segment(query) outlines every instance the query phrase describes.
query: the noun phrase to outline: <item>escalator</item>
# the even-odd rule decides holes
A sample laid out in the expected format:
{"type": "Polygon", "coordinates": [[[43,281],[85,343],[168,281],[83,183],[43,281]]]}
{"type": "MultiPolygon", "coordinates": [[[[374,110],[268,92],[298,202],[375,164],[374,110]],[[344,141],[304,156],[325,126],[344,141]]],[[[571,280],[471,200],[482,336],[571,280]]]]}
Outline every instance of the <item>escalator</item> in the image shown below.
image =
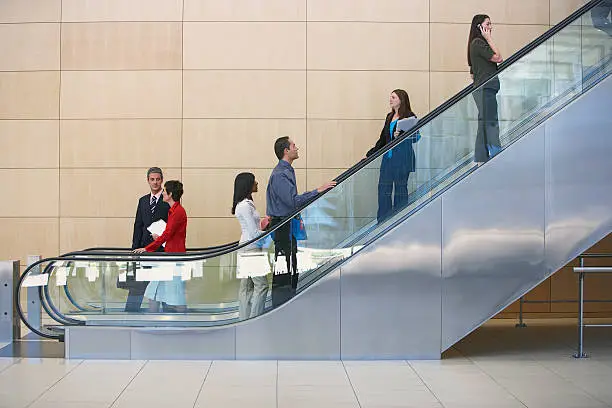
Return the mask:
{"type": "MultiPolygon", "coordinates": [[[[507,60],[491,80],[499,80],[499,128],[503,150],[481,167],[472,162],[478,120],[471,85],[419,121],[410,132],[338,177],[338,186],[314,199],[298,211],[307,228],[307,239],[299,241],[298,263],[300,274],[296,297],[274,308],[269,300],[264,315],[240,322],[236,263],[272,266],[269,233],[250,243],[190,251],[185,254],[137,254],[113,249],[93,249],[42,260],[40,276],[32,266],[23,273],[17,289],[17,308],[24,322],[31,327],[19,301],[22,286],[38,286],[42,305],[51,318],[67,329],[73,356],[85,356],[96,350],[112,350],[103,356],[134,358],[166,357],[253,358],[434,358],[612,231],[612,191],[608,175],[612,174],[612,114],[612,37],[593,25],[591,14],[603,1],[593,0],[507,60]],[[377,221],[377,188],[382,159],[415,140],[417,130],[422,137],[413,145],[418,163],[410,177],[408,203],[383,222],[377,221]],[[180,313],[146,312],[146,302],[141,313],[123,313],[126,292],[116,287],[118,281],[133,277],[144,281],[181,279],[186,292],[187,308],[180,313]]],[[[32,330],[46,337],[62,338],[55,327],[32,330]]]]}

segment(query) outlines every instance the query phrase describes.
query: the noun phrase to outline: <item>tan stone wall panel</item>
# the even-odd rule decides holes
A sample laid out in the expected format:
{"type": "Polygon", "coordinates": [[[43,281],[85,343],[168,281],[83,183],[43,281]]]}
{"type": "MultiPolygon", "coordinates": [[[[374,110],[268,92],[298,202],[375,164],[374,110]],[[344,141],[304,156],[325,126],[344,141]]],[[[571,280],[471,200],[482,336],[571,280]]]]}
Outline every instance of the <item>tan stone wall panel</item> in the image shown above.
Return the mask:
{"type": "Polygon", "coordinates": [[[220,23],[184,23],[184,46],[185,54],[184,69],[267,69],[273,70],[286,69],[304,69],[306,62],[306,23],[220,23]]]}
{"type": "Polygon", "coordinates": [[[181,22],[138,22],[136,23],[66,23],[62,25],[62,70],[125,70],[154,69],[181,69],[182,63],[181,43],[182,39],[181,22]]]}
{"type": "Polygon", "coordinates": [[[59,101],[60,79],[59,72],[43,71],[39,72],[0,72],[0,119],[57,119],[59,114],[59,101]]]}
{"type": "Polygon", "coordinates": [[[112,168],[131,168],[138,167],[145,168],[156,166],[164,168],[169,167],[181,168],[181,119],[176,119],[128,119],[124,120],[61,120],[61,164],[62,168],[87,167],[112,168]]]}
{"type": "Polygon", "coordinates": [[[184,107],[183,112],[184,118],[250,118],[293,119],[305,117],[305,96],[306,74],[302,71],[222,71],[184,71],[183,98],[184,107]]]}
{"type": "Polygon", "coordinates": [[[34,121],[22,120],[0,120],[0,167],[5,168],[49,168],[58,167],[59,135],[59,121],[55,120],[38,120],[34,121]]]}
{"type": "Polygon", "coordinates": [[[188,217],[187,235],[187,239],[186,243],[188,248],[202,248],[221,245],[240,240],[240,226],[238,221],[234,218],[210,218],[188,217]]]}
{"type": "Polygon", "coordinates": [[[381,130],[384,124],[384,118],[377,120],[308,120],[308,168],[349,168],[364,157],[367,151],[374,146],[380,135],[381,130]]]}
{"type": "Polygon", "coordinates": [[[181,71],[62,71],[61,103],[61,115],[63,119],[89,119],[132,118],[181,118],[181,71]]]}
{"type": "Polygon", "coordinates": [[[308,69],[345,70],[405,70],[426,71],[429,67],[429,25],[424,23],[409,23],[395,24],[373,23],[315,23],[308,24],[308,69]],[[393,46],[394,42],[401,43],[406,42],[409,46],[393,46]]]}
{"type": "Polygon", "coordinates": [[[305,21],[306,13],[305,0],[225,0],[221,1],[217,0],[184,0],[184,17],[185,21],[305,21]]]}
{"type": "Polygon", "coordinates": [[[26,268],[28,255],[39,255],[43,257],[49,257],[57,255],[59,248],[58,241],[59,237],[58,233],[59,227],[57,218],[1,218],[0,222],[3,226],[0,229],[0,259],[5,260],[20,260],[22,271],[26,268]]]}
{"type": "Polygon", "coordinates": [[[183,123],[183,141],[182,164],[184,168],[237,168],[241,167],[252,168],[271,168],[278,162],[273,149],[275,140],[282,136],[289,136],[293,138],[300,150],[300,159],[295,161],[294,166],[298,168],[305,167],[307,162],[306,121],[301,119],[185,119],[183,123]]]}
{"type": "Polygon", "coordinates": [[[429,18],[429,0],[423,0],[336,0],[332,1],[326,0],[307,0],[308,21],[365,21],[388,22],[427,22],[429,18]]]}
{"type": "Polygon", "coordinates": [[[430,101],[432,110],[439,106],[470,84],[473,82],[468,72],[430,72],[430,101]]]}
{"type": "Polygon", "coordinates": [[[17,23],[60,22],[62,0],[4,0],[0,2],[0,23],[17,23]]]}
{"type": "Polygon", "coordinates": [[[2,57],[0,60],[0,71],[25,71],[48,70],[58,70],[60,63],[59,49],[60,29],[60,24],[56,23],[36,24],[0,24],[0,54],[2,57]]]}
{"type": "Polygon", "coordinates": [[[549,24],[549,1],[557,1],[555,0],[497,0],[493,1],[483,0],[465,0],[459,1],[437,0],[431,0],[431,21],[436,23],[440,22],[447,23],[470,23],[474,15],[479,14],[485,14],[490,16],[494,26],[498,24],[549,24]]]}
{"type": "Polygon", "coordinates": [[[57,169],[0,169],[0,180],[3,180],[4,193],[4,199],[0,201],[0,216],[5,217],[58,217],[58,200],[59,188],[58,184],[59,178],[57,169]]]}
{"type": "MultiPolygon", "coordinates": [[[[60,218],[60,252],[63,253],[94,247],[111,247],[130,248],[133,234],[133,224],[135,219],[131,218],[60,218]]],[[[136,203],[133,204],[135,209],[136,203]]]]}
{"type": "Polygon", "coordinates": [[[127,1],[123,0],[62,0],[62,21],[67,22],[89,22],[112,21],[182,21],[182,6],[183,0],[131,0],[127,1]]]}
{"type": "Polygon", "coordinates": [[[581,7],[589,1],[587,0],[550,0],[550,24],[554,25],[560,22],[576,10],[581,7]]]}

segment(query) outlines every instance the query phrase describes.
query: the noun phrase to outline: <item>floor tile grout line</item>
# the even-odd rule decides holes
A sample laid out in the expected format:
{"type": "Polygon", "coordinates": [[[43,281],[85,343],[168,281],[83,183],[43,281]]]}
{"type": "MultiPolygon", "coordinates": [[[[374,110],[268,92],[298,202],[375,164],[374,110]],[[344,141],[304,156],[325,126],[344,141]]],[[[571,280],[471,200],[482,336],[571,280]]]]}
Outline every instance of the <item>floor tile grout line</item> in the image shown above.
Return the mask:
{"type": "Polygon", "coordinates": [[[362,408],[361,401],[360,401],[358,396],[347,369],[343,360],[340,360],[341,363],[343,367],[345,374],[350,385],[356,400],[359,407],[360,408],[362,408]]]}
{"type": "Polygon", "coordinates": [[[60,382],[69,375],[71,374],[79,367],[83,364],[85,360],[82,360],[71,369],[63,375],[55,382],[48,387],[42,392],[32,401],[25,406],[25,408],[27,408],[31,406],[40,400],[44,394],[45,395],[48,392],[60,382]]]}
{"type": "Polygon", "coordinates": [[[534,358],[534,362],[542,367],[563,381],[570,384],[580,390],[587,395],[593,399],[603,404],[608,407],[612,407],[611,404],[599,399],[581,386],[570,379],[559,373],[547,366],[540,360],[534,358]]]}
{"type": "Polygon", "coordinates": [[[199,390],[194,402],[193,407],[194,408],[195,408],[202,392],[204,385],[212,367],[214,361],[211,360],[209,364],[203,379],[199,390]]]}
{"type": "Polygon", "coordinates": [[[488,377],[496,384],[506,392],[527,408],[529,406],[513,392],[512,392],[505,386],[498,381],[488,372],[469,356],[459,351],[462,356],[472,363],[477,369],[488,377]]]}
{"type": "Polygon", "coordinates": [[[150,360],[146,360],[145,362],[138,371],[130,380],[115,399],[109,407],[109,408],[113,408],[122,395],[123,395],[130,385],[140,374],[148,364],[150,360]]]}
{"type": "Polygon", "coordinates": [[[2,369],[0,369],[0,374],[7,370],[16,364],[20,362],[24,358],[15,358],[15,360],[8,365],[2,369]]]}
{"type": "Polygon", "coordinates": [[[404,362],[414,373],[419,379],[422,383],[434,397],[437,400],[441,407],[445,407],[445,406],[438,396],[433,390],[430,386],[425,380],[417,371],[408,360],[404,360],[404,362]]]}

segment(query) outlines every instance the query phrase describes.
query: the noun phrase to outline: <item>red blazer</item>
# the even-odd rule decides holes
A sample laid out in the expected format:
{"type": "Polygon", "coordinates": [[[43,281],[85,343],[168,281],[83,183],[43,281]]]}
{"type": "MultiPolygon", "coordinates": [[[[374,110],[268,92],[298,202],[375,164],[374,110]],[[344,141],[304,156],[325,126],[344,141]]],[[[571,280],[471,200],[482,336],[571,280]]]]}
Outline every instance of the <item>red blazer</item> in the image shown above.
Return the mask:
{"type": "Polygon", "coordinates": [[[187,217],[185,209],[181,206],[179,202],[175,202],[168,212],[168,221],[163,234],[145,248],[147,252],[155,252],[164,242],[166,243],[165,250],[166,253],[186,252],[186,237],[187,217]]]}

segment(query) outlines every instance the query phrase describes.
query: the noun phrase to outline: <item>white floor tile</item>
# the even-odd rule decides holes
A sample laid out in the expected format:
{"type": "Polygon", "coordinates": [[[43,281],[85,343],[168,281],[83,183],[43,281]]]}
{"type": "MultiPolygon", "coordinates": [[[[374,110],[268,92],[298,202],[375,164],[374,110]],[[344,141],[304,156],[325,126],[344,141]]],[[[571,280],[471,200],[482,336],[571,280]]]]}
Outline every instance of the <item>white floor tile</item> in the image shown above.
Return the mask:
{"type": "Polygon", "coordinates": [[[110,408],[112,404],[108,403],[102,403],[80,402],[46,402],[38,401],[28,407],[29,408],[110,408]]]}
{"type": "Polygon", "coordinates": [[[382,390],[378,392],[371,392],[365,393],[361,392],[357,392],[357,398],[361,406],[404,406],[417,407],[425,405],[426,406],[434,406],[439,403],[437,399],[429,390],[425,389],[426,390],[410,391],[412,390],[402,391],[391,391],[389,392],[382,390]]]}
{"type": "Polygon", "coordinates": [[[345,369],[341,362],[309,362],[307,361],[293,362],[280,361],[278,365],[278,383],[279,387],[288,386],[306,386],[310,385],[331,386],[340,386],[349,384],[345,369]]]}
{"type": "Polygon", "coordinates": [[[79,402],[112,403],[128,385],[146,362],[140,361],[119,361],[97,360],[86,360],[41,397],[41,402],[79,402]]]}
{"type": "Polygon", "coordinates": [[[474,405],[504,407],[519,407],[524,408],[523,404],[485,373],[473,364],[469,365],[452,365],[448,366],[432,364],[425,362],[410,362],[413,367],[439,401],[445,406],[474,405]]]}
{"type": "Polygon", "coordinates": [[[19,358],[9,358],[3,357],[1,358],[0,359],[0,372],[4,371],[6,369],[10,366],[19,361],[19,358]]]}
{"type": "Polygon", "coordinates": [[[16,407],[33,402],[42,394],[73,370],[80,364],[80,361],[69,361],[58,359],[21,359],[8,367],[0,373],[0,402],[3,404],[9,404],[16,407]]]}
{"type": "Polygon", "coordinates": [[[276,387],[277,371],[277,361],[215,361],[211,366],[206,379],[207,385],[212,385],[221,387],[246,386],[254,385],[264,387],[276,387]]]}
{"type": "Polygon", "coordinates": [[[121,407],[128,407],[142,405],[149,406],[157,404],[175,407],[182,406],[193,407],[210,366],[211,362],[189,361],[149,361],[121,394],[114,405],[121,407]]]}
{"type": "Polygon", "coordinates": [[[195,407],[209,407],[246,406],[250,407],[254,406],[259,407],[276,407],[276,387],[233,387],[223,388],[209,387],[209,390],[205,385],[196,403],[195,407]]]}

